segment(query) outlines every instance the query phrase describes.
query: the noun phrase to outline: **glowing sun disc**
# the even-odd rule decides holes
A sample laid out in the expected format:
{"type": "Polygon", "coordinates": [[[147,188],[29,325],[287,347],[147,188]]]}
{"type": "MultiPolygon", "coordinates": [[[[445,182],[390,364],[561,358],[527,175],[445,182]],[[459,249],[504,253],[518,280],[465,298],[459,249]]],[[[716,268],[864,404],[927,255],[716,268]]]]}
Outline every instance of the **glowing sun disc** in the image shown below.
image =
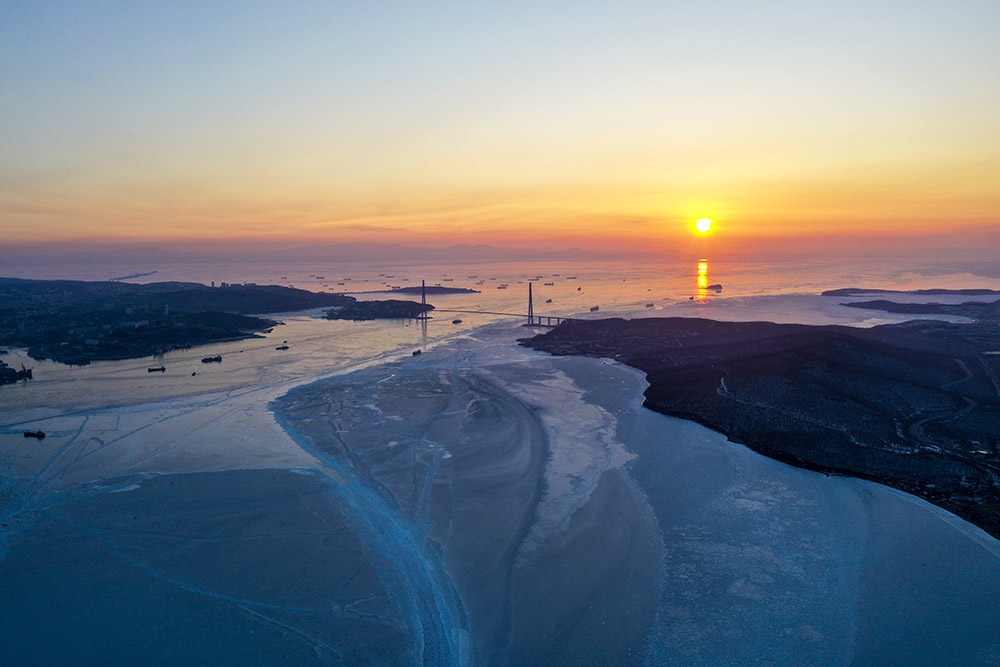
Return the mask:
{"type": "Polygon", "coordinates": [[[695,227],[698,232],[703,234],[708,232],[711,230],[713,222],[710,218],[700,218],[695,223],[695,227]]]}

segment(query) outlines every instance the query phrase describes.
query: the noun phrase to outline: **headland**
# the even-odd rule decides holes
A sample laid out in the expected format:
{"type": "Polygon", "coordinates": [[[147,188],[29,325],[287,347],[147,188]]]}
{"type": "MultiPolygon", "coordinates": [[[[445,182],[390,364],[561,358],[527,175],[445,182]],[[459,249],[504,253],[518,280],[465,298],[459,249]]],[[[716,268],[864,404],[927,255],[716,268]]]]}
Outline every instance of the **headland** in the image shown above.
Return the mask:
{"type": "MultiPolygon", "coordinates": [[[[199,283],[173,282],[134,284],[117,281],[49,281],[0,278],[0,345],[26,348],[33,359],[49,359],[66,364],[83,365],[94,361],[138,358],[209,343],[255,337],[277,325],[278,321],[258,315],[290,312],[325,307],[341,310],[357,306],[366,316],[348,319],[413,317],[403,313],[421,309],[421,304],[406,302],[369,302],[362,306],[352,296],[316,292],[274,285],[228,284],[210,287],[199,283]]],[[[0,383],[14,375],[0,374],[0,383]]]]}
{"type": "MultiPolygon", "coordinates": [[[[804,468],[880,482],[925,499],[1000,537],[1000,355],[1000,302],[951,305],[928,304],[931,312],[971,318],[968,324],[923,320],[866,329],[753,322],[736,323],[690,318],[615,319],[567,322],[544,334],[520,341],[526,346],[560,355],[571,354],[613,358],[645,372],[650,386],[645,393],[645,406],[661,413],[693,420],[772,458],[804,468]]],[[[890,304],[886,309],[916,304],[890,304]]]]}

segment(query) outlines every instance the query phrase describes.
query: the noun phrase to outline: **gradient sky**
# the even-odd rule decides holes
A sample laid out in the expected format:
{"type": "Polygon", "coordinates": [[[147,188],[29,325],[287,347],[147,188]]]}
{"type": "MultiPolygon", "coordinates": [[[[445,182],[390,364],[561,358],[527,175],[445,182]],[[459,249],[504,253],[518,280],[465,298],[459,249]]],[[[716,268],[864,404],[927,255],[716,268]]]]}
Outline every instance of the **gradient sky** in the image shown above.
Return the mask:
{"type": "Polygon", "coordinates": [[[1000,239],[1000,3],[995,0],[592,2],[229,2],[0,2],[0,237],[8,243],[56,241],[161,242],[226,238],[294,243],[381,241],[424,244],[477,243],[659,249],[689,238],[696,217],[716,218],[715,244],[827,237],[903,237],[1000,239]]]}

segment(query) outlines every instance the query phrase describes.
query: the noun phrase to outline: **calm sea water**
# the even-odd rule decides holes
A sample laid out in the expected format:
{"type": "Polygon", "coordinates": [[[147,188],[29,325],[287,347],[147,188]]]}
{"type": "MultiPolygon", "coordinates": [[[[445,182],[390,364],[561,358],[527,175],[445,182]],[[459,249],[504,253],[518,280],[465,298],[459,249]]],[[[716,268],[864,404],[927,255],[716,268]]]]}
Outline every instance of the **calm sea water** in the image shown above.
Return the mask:
{"type": "MultiPolygon", "coordinates": [[[[0,387],[0,411],[131,404],[178,396],[258,386],[269,386],[349,368],[365,362],[396,357],[492,323],[520,321],[515,317],[487,313],[526,313],[530,282],[536,315],[561,317],[654,316],[670,315],[812,323],[879,324],[893,318],[839,306],[839,300],[816,297],[823,290],[847,286],[911,289],[936,287],[1000,289],[1000,276],[978,275],[929,263],[906,265],[853,261],[717,262],[708,258],[683,262],[526,262],[440,265],[310,264],[288,265],[232,264],[178,264],[155,267],[156,274],[135,278],[133,282],[179,281],[279,284],[317,291],[349,293],[361,299],[389,298],[382,292],[396,286],[427,284],[477,289],[479,293],[428,297],[439,310],[430,321],[341,322],[322,319],[322,311],[269,316],[284,322],[264,338],[216,344],[145,359],[94,363],[79,368],[28,358],[23,350],[12,350],[4,358],[10,364],[34,367],[35,381],[0,387]],[[201,364],[201,357],[222,354],[222,364],[201,364]],[[164,374],[146,372],[149,366],[163,364],[167,370],[164,374]],[[289,351],[274,350],[287,341],[289,351]],[[707,287],[721,283],[721,293],[707,287]]],[[[108,270],[124,276],[130,267],[87,266],[60,270],[60,278],[107,279],[108,270]]]]}

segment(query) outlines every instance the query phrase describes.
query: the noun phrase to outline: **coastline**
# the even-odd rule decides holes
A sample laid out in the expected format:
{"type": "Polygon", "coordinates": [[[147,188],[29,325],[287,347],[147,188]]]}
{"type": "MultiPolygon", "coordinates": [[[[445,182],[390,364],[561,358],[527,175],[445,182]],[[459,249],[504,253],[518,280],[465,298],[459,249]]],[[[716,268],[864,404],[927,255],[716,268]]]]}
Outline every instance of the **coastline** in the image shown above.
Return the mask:
{"type": "Polygon", "coordinates": [[[202,395],[63,416],[65,433],[128,430],[121,416],[135,413],[135,431],[96,452],[66,450],[78,474],[23,515],[0,562],[0,603],[25,611],[3,621],[4,655],[48,655],[55,664],[70,662],[55,650],[55,630],[88,649],[78,654],[103,659],[101,643],[134,636],[131,657],[148,659],[140,644],[163,644],[148,633],[179,613],[194,620],[168,630],[169,662],[210,654],[218,664],[234,664],[279,649],[306,665],[381,659],[417,664],[429,659],[451,664],[522,662],[707,665],[725,662],[828,665],[898,654],[901,664],[931,664],[956,656],[971,665],[995,663],[1000,614],[990,602],[1000,595],[1000,546],[982,531],[926,503],[874,484],[791,469],[692,423],[643,409],[644,374],[610,360],[551,356],[516,346],[518,328],[498,325],[428,345],[419,358],[398,350],[347,369],[248,391],[230,392],[215,406],[202,395]],[[161,423],[169,405],[195,411],[173,424],[175,448],[135,466],[164,437],[139,426],[161,423]],[[90,588],[95,579],[143,614],[132,615],[90,588]],[[245,430],[244,419],[256,425],[254,449],[228,435],[245,430]],[[99,628],[71,611],[87,605],[102,619],[99,628]],[[49,623],[57,600],[70,601],[59,623],[49,623]]]}
{"type": "MultiPolygon", "coordinates": [[[[1000,543],[965,521],[910,495],[860,480],[830,477],[790,467],[756,453],[696,424],[654,413],[642,407],[643,373],[608,360],[547,356],[501,348],[484,340],[476,350],[448,344],[416,361],[393,364],[378,377],[334,378],[299,389],[298,406],[311,405],[312,413],[287,421],[292,428],[310,428],[312,441],[351,460],[350,424],[320,434],[315,419],[322,413],[328,426],[352,411],[343,397],[361,386],[385,388],[378,396],[366,394],[365,430],[398,429],[394,424],[420,424],[419,441],[429,451],[439,447],[438,466],[429,480],[430,463],[415,472],[419,455],[404,455],[406,474],[385,460],[372,467],[369,441],[354,451],[359,476],[368,478],[428,540],[427,549],[442,556],[467,613],[475,660],[545,661],[554,664],[643,664],[709,665],[732,660],[752,665],[766,657],[776,664],[849,664],[863,656],[905,655],[899,664],[932,664],[959,654],[970,664],[989,664],[1000,650],[991,628],[1000,627],[1000,612],[986,611],[1000,591],[1000,543]],[[504,391],[475,401],[516,401],[530,410],[520,415],[552,441],[564,438],[571,419],[557,419],[571,403],[600,417],[591,422],[600,464],[566,469],[550,456],[546,462],[541,496],[534,500],[533,522],[511,561],[509,545],[516,542],[516,531],[497,523],[474,488],[459,488],[462,479],[477,478],[476,466],[445,469],[470,443],[452,437],[458,406],[426,384],[428,377],[487,377],[504,391]],[[438,431],[426,413],[384,411],[418,395],[438,406],[430,412],[453,425],[438,431]],[[509,535],[506,551],[492,546],[499,535],[509,535]],[[426,492],[428,514],[420,515],[418,499],[426,492]],[[980,573],[975,582],[965,576],[970,570],[980,573]],[[941,590],[950,591],[947,603],[940,601],[941,590]],[[917,619],[912,609],[929,610],[917,619]],[[504,599],[503,614],[493,613],[504,599]]],[[[500,486],[489,493],[501,506],[509,501],[502,489],[512,478],[484,476],[500,486]]]]}
{"type": "Polygon", "coordinates": [[[644,318],[573,321],[536,337],[519,339],[522,345],[554,354],[611,357],[646,372],[645,405],[656,412],[695,421],[776,460],[818,472],[862,478],[892,486],[944,507],[1000,537],[1000,500],[994,484],[997,473],[997,370],[984,354],[998,342],[994,320],[963,324],[918,321],[867,329],[682,318],[644,318]]]}

